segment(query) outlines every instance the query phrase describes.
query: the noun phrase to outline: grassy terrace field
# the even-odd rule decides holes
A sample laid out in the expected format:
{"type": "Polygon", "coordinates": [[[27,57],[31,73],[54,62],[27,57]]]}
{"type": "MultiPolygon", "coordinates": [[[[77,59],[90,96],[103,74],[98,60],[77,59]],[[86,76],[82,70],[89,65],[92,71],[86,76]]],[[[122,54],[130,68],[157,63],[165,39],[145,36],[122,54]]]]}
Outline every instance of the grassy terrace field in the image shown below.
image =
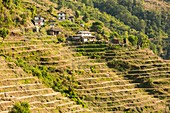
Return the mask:
{"type": "MultiPolygon", "coordinates": [[[[119,79],[122,77],[123,80],[128,80],[130,84],[134,84],[135,86],[135,90],[143,91],[149,95],[166,101],[165,103],[167,107],[164,109],[169,109],[169,104],[170,100],[169,96],[170,92],[169,86],[170,80],[170,76],[169,71],[170,67],[169,63],[166,62],[162,60],[162,59],[155,55],[149,50],[138,50],[134,48],[131,48],[123,47],[115,45],[111,45],[104,43],[96,43],[94,44],[73,45],[79,53],[84,54],[82,55],[88,56],[95,59],[100,59],[105,60],[106,65],[110,68],[110,70],[114,71],[116,72],[119,79]]],[[[127,84],[124,84],[124,87],[120,88],[121,90],[127,86],[128,86],[129,89],[131,87],[127,84]]],[[[134,100],[133,103],[136,107],[135,101],[134,100]]],[[[144,94],[142,94],[141,98],[143,98],[144,94]]],[[[140,95],[136,97],[140,98],[140,95]]],[[[127,99],[128,97],[129,96],[125,97],[127,99]]],[[[132,97],[133,93],[131,93],[132,97]]],[[[143,103],[142,99],[139,101],[142,101],[143,103]]],[[[111,87],[111,85],[108,86],[111,87]]],[[[144,103],[143,104],[140,105],[144,105],[144,103]]],[[[141,94],[136,94],[139,95],[141,94]]],[[[132,100],[134,99],[129,99],[132,100]]]]}
{"type": "MultiPolygon", "coordinates": [[[[1,56],[0,58],[1,62],[0,77],[1,75],[0,86],[0,112],[5,113],[7,113],[12,107],[16,102],[28,102],[30,105],[31,112],[38,112],[45,113],[49,112],[50,113],[54,112],[55,113],[60,112],[64,113],[69,112],[87,112],[91,111],[85,108],[84,108],[80,105],[79,105],[74,101],[70,99],[59,91],[57,92],[53,90],[49,87],[53,87],[49,84],[48,79],[50,79],[49,81],[55,78],[50,78],[51,77],[48,73],[44,71],[46,67],[42,66],[44,72],[41,72],[38,66],[44,65],[45,61],[45,58],[52,58],[57,59],[58,63],[63,63],[61,62],[63,61],[58,59],[59,53],[58,49],[65,50],[64,46],[62,49],[62,44],[56,44],[56,41],[49,38],[39,39],[41,38],[33,38],[26,41],[22,40],[22,38],[19,40],[6,40],[1,46],[1,56]]],[[[48,64],[50,68],[50,60],[48,64]]],[[[53,68],[51,66],[51,72],[53,68]]]]}
{"type": "Polygon", "coordinates": [[[0,82],[0,96],[1,98],[0,105],[2,113],[8,112],[14,103],[20,101],[27,101],[31,106],[31,110],[34,112],[38,110],[45,113],[48,112],[90,112],[123,112],[121,113],[128,112],[161,112],[168,111],[169,94],[168,85],[169,81],[168,76],[168,68],[169,64],[160,59],[148,50],[142,50],[128,49],[115,47],[109,44],[99,42],[91,44],[69,44],[58,42],[56,37],[44,37],[39,38],[32,38],[25,40],[24,38],[19,40],[5,40],[1,47],[1,67],[0,72],[2,78],[0,82]]]}

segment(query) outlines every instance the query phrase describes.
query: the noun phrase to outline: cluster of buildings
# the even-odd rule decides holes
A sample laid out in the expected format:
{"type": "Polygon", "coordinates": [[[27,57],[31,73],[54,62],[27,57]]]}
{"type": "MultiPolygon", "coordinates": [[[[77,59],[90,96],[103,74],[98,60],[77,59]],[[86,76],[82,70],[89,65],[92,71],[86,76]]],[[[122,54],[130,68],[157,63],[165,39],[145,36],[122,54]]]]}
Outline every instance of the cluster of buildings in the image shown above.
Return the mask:
{"type": "MultiPolygon", "coordinates": [[[[95,41],[96,39],[96,37],[92,35],[93,34],[89,31],[78,31],[75,36],[70,36],[72,41],[83,42],[95,41]]],[[[39,32],[39,28],[44,25],[45,21],[45,18],[44,18],[40,16],[36,16],[33,21],[36,29],[36,32],[39,32]]],[[[68,17],[67,19],[66,13],[61,11],[61,12],[58,13],[58,21],[70,20],[70,21],[74,22],[74,16],[68,16],[68,17]]],[[[62,33],[62,30],[59,28],[54,28],[54,26],[52,27],[48,30],[47,29],[47,34],[50,35],[58,35],[62,33]]]]}
{"type": "MultiPolygon", "coordinates": [[[[57,16],[59,21],[69,20],[73,22],[74,22],[74,16],[70,15],[72,16],[68,16],[68,18],[66,17],[66,13],[62,11],[58,13],[57,16]]],[[[43,26],[45,22],[45,18],[44,18],[40,16],[35,16],[34,19],[34,25],[37,26],[43,26]]]]}

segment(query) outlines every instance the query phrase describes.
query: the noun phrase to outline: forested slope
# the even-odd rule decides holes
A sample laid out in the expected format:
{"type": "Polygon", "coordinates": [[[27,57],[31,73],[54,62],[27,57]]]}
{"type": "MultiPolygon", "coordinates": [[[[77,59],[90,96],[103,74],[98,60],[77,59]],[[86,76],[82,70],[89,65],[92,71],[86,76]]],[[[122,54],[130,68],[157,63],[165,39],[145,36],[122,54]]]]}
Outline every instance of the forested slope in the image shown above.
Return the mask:
{"type": "MultiPolygon", "coordinates": [[[[122,21],[126,24],[130,26],[138,31],[141,31],[145,33],[151,38],[159,36],[165,36],[170,35],[169,23],[170,19],[169,12],[168,13],[169,8],[169,4],[167,3],[164,3],[164,5],[159,5],[160,9],[152,10],[146,10],[144,6],[147,6],[144,1],[130,0],[108,0],[104,1],[96,0],[92,0],[94,4],[94,7],[98,8],[102,11],[104,11],[114,16],[122,21]],[[165,4],[166,4],[167,7],[165,7],[165,4]],[[146,5],[143,5],[144,4],[146,5]]],[[[156,3],[159,3],[159,1],[156,1],[156,3]]],[[[150,4],[152,1],[150,0],[150,4]]]]}

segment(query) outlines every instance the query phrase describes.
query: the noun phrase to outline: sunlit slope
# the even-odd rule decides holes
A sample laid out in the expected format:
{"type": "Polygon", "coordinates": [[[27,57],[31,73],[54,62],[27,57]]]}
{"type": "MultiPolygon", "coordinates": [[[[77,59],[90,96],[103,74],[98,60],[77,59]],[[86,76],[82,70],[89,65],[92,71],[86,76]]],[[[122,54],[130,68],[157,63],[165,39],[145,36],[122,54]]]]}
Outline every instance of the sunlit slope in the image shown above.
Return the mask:
{"type": "Polygon", "coordinates": [[[79,105],[74,101],[65,96],[60,92],[56,92],[49,87],[47,83],[44,83],[47,81],[41,79],[41,76],[48,76],[44,74],[40,75],[39,71],[36,71],[36,67],[38,66],[39,62],[38,60],[45,55],[51,55],[52,51],[56,46],[60,46],[60,44],[57,45],[54,40],[50,39],[52,40],[47,39],[43,41],[40,39],[35,38],[25,41],[27,40],[22,40],[22,38],[18,39],[20,40],[11,40],[9,39],[4,41],[4,42],[1,46],[1,67],[0,74],[1,78],[0,83],[0,87],[1,103],[0,101],[1,112],[8,112],[16,102],[27,102],[30,104],[30,108],[32,112],[38,112],[45,113],[50,112],[48,113],[64,112],[62,113],[71,112],[87,112],[90,110],[85,109],[80,105],[79,105]],[[35,64],[34,62],[36,62],[36,66],[35,64]]]}

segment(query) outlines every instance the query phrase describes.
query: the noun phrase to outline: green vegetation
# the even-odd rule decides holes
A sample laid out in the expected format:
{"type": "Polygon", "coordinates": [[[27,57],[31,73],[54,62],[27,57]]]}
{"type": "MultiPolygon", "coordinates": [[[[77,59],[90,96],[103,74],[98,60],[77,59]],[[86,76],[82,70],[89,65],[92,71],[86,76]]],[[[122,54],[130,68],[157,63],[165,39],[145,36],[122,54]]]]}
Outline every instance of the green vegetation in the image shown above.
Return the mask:
{"type": "Polygon", "coordinates": [[[85,13],[82,19],[83,21],[87,23],[89,20],[89,14],[87,13],[85,13]]]}
{"type": "Polygon", "coordinates": [[[169,12],[165,11],[166,10],[161,11],[157,10],[158,11],[145,10],[143,6],[143,1],[139,1],[135,0],[136,1],[126,0],[127,1],[121,0],[107,0],[103,2],[104,1],[98,0],[89,0],[94,2],[94,7],[98,8],[102,11],[105,11],[110,14],[114,16],[122,21],[126,24],[137,30],[145,33],[151,38],[158,36],[166,36],[166,34],[170,35],[168,26],[170,26],[169,23],[170,23],[168,17],[169,19],[169,12]]]}
{"type": "Polygon", "coordinates": [[[136,36],[130,35],[128,38],[129,42],[134,46],[137,45],[138,39],[138,37],[136,36]]]}
{"type": "Polygon", "coordinates": [[[109,67],[112,68],[116,69],[123,72],[127,70],[131,69],[131,65],[127,62],[125,62],[117,60],[112,60],[114,61],[109,61],[108,64],[109,67]]]}
{"type": "Polygon", "coordinates": [[[19,102],[21,103],[16,103],[13,107],[9,113],[30,113],[29,107],[30,107],[28,103],[24,102],[19,102]]]}
{"type": "Polygon", "coordinates": [[[94,22],[93,24],[92,22],[91,31],[96,32],[100,34],[101,34],[103,30],[103,26],[104,26],[102,22],[94,22]]]}
{"type": "MultiPolygon", "coordinates": [[[[57,68],[50,67],[43,65],[40,66],[36,65],[35,66],[28,63],[26,63],[30,60],[33,60],[32,58],[25,59],[21,58],[16,58],[18,59],[14,62],[18,65],[16,66],[22,67],[24,71],[28,73],[34,75],[32,76],[37,76],[40,80],[49,87],[53,88],[54,91],[60,92],[66,96],[70,98],[78,104],[80,104],[85,107],[86,107],[85,103],[80,99],[74,90],[77,84],[78,83],[74,81],[74,72],[71,71],[66,69],[64,70],[60,69],[62,70],[55,69],[57,68]],[[56,71],[60,71],[60,73],[56,73],[52,75],[51,73],[58,72],[56,71]]],[[[41,58],[42,59],[38,59],[38,56],[36,58],[36,54],[37,56],[39,52],[35,52],[37,53],[34,53],[34,60],[36,60],[37,62],[40,61],[48,61],[48,60],[41,58]]]]}
{"type": "MultiPolygon", "coordinates": [[[[155,53],[160,55],[162,48],[161,38],[170,35],[169,29],[170,23],[169,12],[163,9],[161,10],[146,10],[144,6],[143,7],[144,1],[134,0],[78,0],[75,3],[74,0],[46,0],[42,1],[34,0],[29,1],[13,0],[0,0],[0,28],[0,37],[2,37],[4,41],[1,45],[1,56],[5,56],[7,62],[13,62],[17,66],[8,64],[8,67],[12,69],[11,72],[15,71],[14,68],[19,67],[23,69],[26,74],[35,76],[39,79],[47,86],[69,98],[84,107],[91,107],[96,111],[105,112],[109,111],[138,112],[144,112],[148,110],[157,110],[156,102],[158,101],[158,106],[165,103],[154,97],[157,93],[166,95],[169,94],[169,89],[167,88],[169,81],[165,82],[161,80],[169,77],[169,64],[164,65],[165,62],[161,60],[151,52],[147,52],[150,50],[143,50],[146,48],[151,48],[155,53]],[[98,41],[94,42],[80,43],[76,45],[65,39],[69,36],[74,36],[78,30],[89,30],[96,36],[98,41]],[[39,33],[34,33],[32,23],[33,19],[37,14],[45,18],[45,25],[41,27],[39,33]],[[57,21],[57,14],[60,10],[68,13],[67,17],[71,15],[75,16],[74,21],[64,20],[66,21],[57,21]],[[52,26],[61,28],[63,33],[57,36],[46,36],[46,30],[52,26]],[[141,88],[152,88],[146,91],[141,88]],[[9,31],[12,31],[8,40],[9,31]],[[142,97],[147,91],[146,97],[142,97]],[[138,46],[142,49],[137,49],[138,46]],[[160,74],[155,73],[160,71],[160,74]],[[20,33],[12,32],[16,31],[20,33]],[[140,95],[138,99],[138,94],[140,95]]],[[[26,103],[17,103],[12,109],[11,113],[29,113],[29,105],[26,103]]],[[[24,84],[30,83],[30,80],[21,80],[20,82],[24,84]]],[[[24,75],[17,70],[15,73],[17,76],[24,75]]],[[[161,105],[160,110],[165,109],[161,105]]],[[[48,102],[47,98],[44,102],[48,102]]],[[[160,99],[164,99],[162,96],[160,99]]]]}
{"type": "Polygon", "coordinates": [[[9,30],[5,28],[1,28],[0,31],[0,37],[4,38],[3,39],[3,40],[8,36],[9,32],[9,30]]]}

